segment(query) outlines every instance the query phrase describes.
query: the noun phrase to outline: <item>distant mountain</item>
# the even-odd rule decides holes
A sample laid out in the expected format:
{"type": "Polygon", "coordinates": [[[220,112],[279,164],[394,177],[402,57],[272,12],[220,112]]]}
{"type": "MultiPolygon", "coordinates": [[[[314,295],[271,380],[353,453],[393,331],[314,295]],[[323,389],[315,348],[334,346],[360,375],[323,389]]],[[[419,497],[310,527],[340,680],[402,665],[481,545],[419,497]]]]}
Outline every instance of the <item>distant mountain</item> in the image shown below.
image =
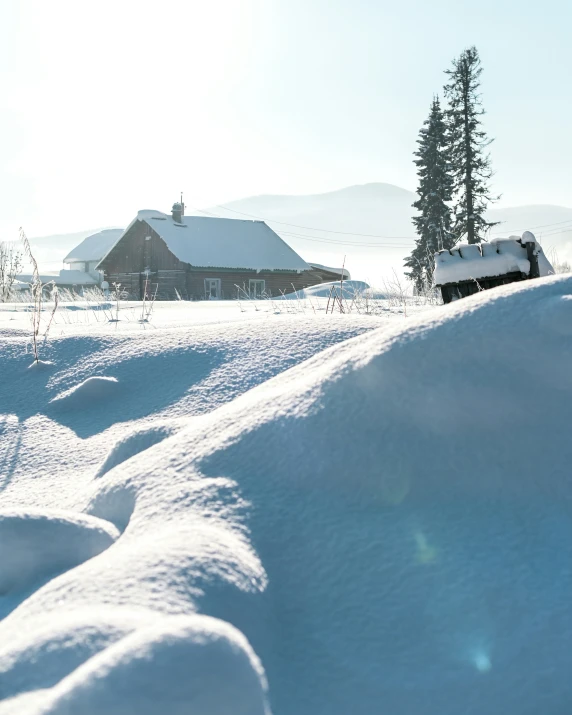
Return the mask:
{"type": "MultiPolygon", "coordinates": [[[[212,215],[240,219],[263,219],[308,261],[339,267],[345,259],[353,278],[378,283],[395,271],[401,274],[404,258],[410,251],[415,239],[411,218],[413,212],[412,205],[416,197],[414,193],[394,185],[382,183],[369,183],[320,194],[295,196],[281,195],[264,195],[247,198],[206,209],[200,215],[212,215]]],[[[496,235],[520,234],[525,230],[533,230],[546,249],[554,248],[562,259],[572,260],[572,208],[548,205],[531,205],[490,210],[488,220],[502,222],[493,230],[496,235]]],[[[31,242],[42,270],[53,270],[61,267],[64,256],[87,236],[102,229],[96,228],[89,231],[35,238],[31,242]]]]}
{"type": "MultiPolygon", "coordinates": [[[[247,198],[207,209],[208,213],[226,217],[263,219],[305,258],[322,263],[340,265],[346,255],[346,263],[354,278],[375,281],[394,272],[401,272],[404,258],[410,251],[415,239],[411,218],[416,194],[391,184],[369,183],[322,194],[302,196],[265,195],[247,198]]],[[[488,220],[501,222],[493,231],[494,236],[533,230],[546,248],[556,248],[561,258],[572,259],[572,208],[546,205],[492,209],[488,214],[488,220]]]]}
{"type": "MultiPolygon", "coordinates": [[[[250,214],[261,217],[277,227],[281,222],[297,224],[293,226],[282,225],[281,231],[300,234],[310,231],[309,235],[322,234],[326,231],[336,231],[357,234],[363,233],[387,236],[396,241],[413,240],[414,234],[411,222],[412,204],[416,198],[414,193],[390,184],[375,183],[349,187],[322,194],[295,196],[265,195],[243,199],[207,210],[220,216],[240,218],[241,214],[250,214]]],[[[352,240],[356,242],[363,242],[363,237],[355,235],[352,240]]],[[[350,240],[340,235],[337,240],[350,240]]]]}
{"type": "Polygon", "coordinates": [[[381,183],[369,183],[322,194],[295,196],[267,195],[248,198],[213,207],[206,211],[216,215],[231,218],[262,218],[281,236],[307,260],[340,268],[344,260],[353,277],[375,283],[380,281],[380,276],[390,274],[393,267],[400,271],[404,256],[408,254],[414,242],[414,233],[410,218],[415,194],[397,186],[381,183]]]}

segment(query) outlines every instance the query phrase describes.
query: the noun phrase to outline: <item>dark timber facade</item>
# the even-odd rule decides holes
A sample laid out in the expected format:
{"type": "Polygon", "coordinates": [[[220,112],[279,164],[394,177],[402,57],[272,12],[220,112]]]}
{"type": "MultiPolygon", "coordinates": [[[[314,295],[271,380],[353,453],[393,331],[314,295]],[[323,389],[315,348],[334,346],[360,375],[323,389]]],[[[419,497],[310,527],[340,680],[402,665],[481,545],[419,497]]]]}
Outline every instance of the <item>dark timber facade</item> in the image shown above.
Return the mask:
{"type": "Polygon", "coordinates": [[[260,271],[243,269],[199,267],[180,261],[169,249],[166,243],[147,222],[138,219],[132,225],[98,265],[109,285],[121,284],[121,291],[127,292],[132,299],[142,300],[147,289],[147,298],[156,294],[158,300],[173,300],[179,297],[192,300],[199,300],[212,298],[227,299],[250,297],[277,296],[330,280],[324,271],[310,269],[305,271],[271,270],[260,271]]]}

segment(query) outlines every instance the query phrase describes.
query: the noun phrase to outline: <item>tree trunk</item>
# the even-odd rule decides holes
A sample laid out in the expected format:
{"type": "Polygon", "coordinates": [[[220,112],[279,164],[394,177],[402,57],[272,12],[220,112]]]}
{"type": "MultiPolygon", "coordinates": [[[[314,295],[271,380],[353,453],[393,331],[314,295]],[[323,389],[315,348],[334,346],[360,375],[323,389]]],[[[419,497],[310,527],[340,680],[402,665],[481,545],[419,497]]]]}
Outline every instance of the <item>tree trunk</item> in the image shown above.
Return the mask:
{"type": "Polygon", "coordinates": [[[466,160],[465,171],[466,209],[467,213],[467,240],[470,245],[476,243],[475,231],[474,208],[474,204],[472,190],[472,168],[471,139],[469,127],[469,121],[470,99],[469,95],[470,75],[470,68],[466,64],[464,68],[466,73],[463,84],[464,121],[465,147],[466,160]]]}

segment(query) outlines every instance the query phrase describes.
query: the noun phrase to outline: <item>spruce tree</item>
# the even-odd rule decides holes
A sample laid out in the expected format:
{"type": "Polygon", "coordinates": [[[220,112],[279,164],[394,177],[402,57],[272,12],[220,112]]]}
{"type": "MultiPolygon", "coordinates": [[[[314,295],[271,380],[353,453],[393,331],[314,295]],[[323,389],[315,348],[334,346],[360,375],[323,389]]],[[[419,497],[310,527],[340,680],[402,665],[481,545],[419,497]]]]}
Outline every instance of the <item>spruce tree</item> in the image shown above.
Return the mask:
{"type": "Polygon", "coordinates": [[[419,199],[412,205],[420,213],[412,219],[419,237],[412,253],[404,263],[410,270],[406,274],[413,282],[419,292],[433,283],[434,255],[439,249],[452,247],[455,242],[451,229],[451,213],[447,202],[451,201],[453,183],[448,163],[446,125],[438,97],[434,97],[429,115],[420,131],[418,141],[418,150],[414,153],[419,180],[418,193],[419,199]]]}
{"type": "Polygon", "coordinates": [[[472,244],[481,242],[492,225],[485,220],[484,215],[490,202],[497,199],[490,196],[489,181],[492,175],[490,159],[486,149],[491,142],[482,128],[481,118],[484,112],[479,91],[482,68],[477,49],[472,47],[462,52],[458,59],[453,60],[452,69],[446,70],[449,80],[445,87],[445,95],[449,102],[447,113],[449,154],[454,182],[454,233],[460,238],[466,236],[468,243],[472,244]]]}

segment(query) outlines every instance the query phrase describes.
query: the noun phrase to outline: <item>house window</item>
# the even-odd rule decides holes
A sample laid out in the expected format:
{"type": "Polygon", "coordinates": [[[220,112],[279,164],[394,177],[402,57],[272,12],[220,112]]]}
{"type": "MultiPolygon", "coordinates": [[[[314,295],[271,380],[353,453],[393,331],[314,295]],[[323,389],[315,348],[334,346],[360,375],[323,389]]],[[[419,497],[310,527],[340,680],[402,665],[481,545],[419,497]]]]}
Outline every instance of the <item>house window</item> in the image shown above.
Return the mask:
{"type": "Polygon", "coordinates": [[[265,289],[265,280],[255,279],[249,279],[249,294],[252,299],[258,299],[264,297],[265,289]]]}
{"type": "Polygon", "coordinates": [[[211,299],[219,299],[221,296],[221,280],[218,278],[209,278],[205,280],[205,298],[210,300],[211,299]]]}

